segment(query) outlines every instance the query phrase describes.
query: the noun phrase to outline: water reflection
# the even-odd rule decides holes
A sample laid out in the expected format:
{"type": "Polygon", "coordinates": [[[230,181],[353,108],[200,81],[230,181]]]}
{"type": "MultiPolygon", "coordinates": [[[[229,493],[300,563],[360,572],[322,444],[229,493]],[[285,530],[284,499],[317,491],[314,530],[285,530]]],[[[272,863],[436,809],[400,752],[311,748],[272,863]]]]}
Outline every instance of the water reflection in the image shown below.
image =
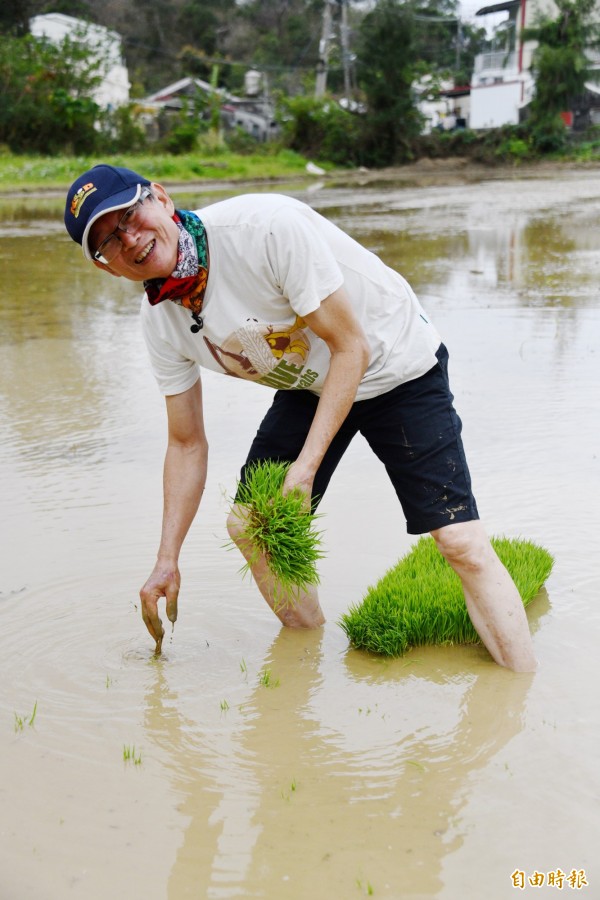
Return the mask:
{"type": "Polygon", "coordinates": [[[359,240],[404,274],[425,300],[457,308],[473,307],[485,308],[493,291],[494,305],[551,306],[576,306],[596,304],[595,290],[599,271],[600,236],[597,231],[567,215],[558,220],[554,217],[513,217],[483,225],[469,219],[468,223],[454,222],[453,230],[441,229],[433,222],[426,223],[431,231],[424,228],[423,214],[400,216],[381,227],[376,213],[373,227],[365,227],[364,216],[353,230],[359,240]]]}
{"type": "Polygon", "coordinates": [[[169,879],[169,900],[191,895],[207,897],[272,896],[263,885],[280,886],[278,896],[325,898],[351,894],[361,882],[385,896],[436,896],[442,885],[442,860],[461,846],[460,810],[469,794],[468,783],[522,730],[525,701],[533,679],[485,667],[466,677],[447,655],[439,668],[394,662],[386,667],[384,678],[376,663],[352,651],[344,659],[351,678],[363,683],[357,693],[370,698],[364,708],[342,700],[342,710],[316,698],[327,692],[322,665],[321,634],[279,633],[260,668],[270,673],[272,687],[262,684],[256,672],[249,673],[255,688],[238,708],[228,708],[208,735],[180,714],[177,692],[170,689],[168,667],[157,666],[155,682],[145,697],[145,725],[149,738],[169,754],[167,765],[188,826],[169,879]]]}

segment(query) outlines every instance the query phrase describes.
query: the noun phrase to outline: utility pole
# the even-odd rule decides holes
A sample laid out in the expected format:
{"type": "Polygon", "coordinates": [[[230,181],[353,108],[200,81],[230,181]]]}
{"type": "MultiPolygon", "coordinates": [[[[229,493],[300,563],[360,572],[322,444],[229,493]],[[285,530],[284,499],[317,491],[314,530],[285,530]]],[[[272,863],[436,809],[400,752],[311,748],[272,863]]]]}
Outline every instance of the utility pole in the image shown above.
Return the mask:
{"type": "Polygon", "coordinates": [[[324,96],[326,90],[329,48],[332,35],[332,21],[331,0],[325,0],[321,38],[319,44],[319,60],[317,64],[315,90],[315,97],[319,98],[324,96]]]}
{"type": "Polygon", "coordinates": [[[350,70],[350,63],[349,42],[348,37],[349,33],[348,26],[348,4],[347,0],[340,0],[341,4],[341,25],[340,29],[344,84],[344,96],[349,102],[351,95],[350,70]]]}

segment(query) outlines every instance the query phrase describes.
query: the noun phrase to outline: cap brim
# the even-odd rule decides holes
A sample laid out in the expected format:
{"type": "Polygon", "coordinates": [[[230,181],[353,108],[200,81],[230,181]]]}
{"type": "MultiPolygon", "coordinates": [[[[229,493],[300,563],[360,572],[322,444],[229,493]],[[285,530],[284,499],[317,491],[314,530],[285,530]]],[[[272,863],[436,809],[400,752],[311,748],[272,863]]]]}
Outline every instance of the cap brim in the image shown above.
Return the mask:
{"type": "Polygon", "coordinates": [[[130,187],[108,198],[98,206],[89,220],[84,231],[81,242],[83,253],[86,259],[91,260],[95,259],[88,245],[88,241],[89,233],[94,223],[102,216],[108,213],[131,206],[135,201],[139,199],[143,186],[142,184],[138,184],[135,188],[130,187]]]}

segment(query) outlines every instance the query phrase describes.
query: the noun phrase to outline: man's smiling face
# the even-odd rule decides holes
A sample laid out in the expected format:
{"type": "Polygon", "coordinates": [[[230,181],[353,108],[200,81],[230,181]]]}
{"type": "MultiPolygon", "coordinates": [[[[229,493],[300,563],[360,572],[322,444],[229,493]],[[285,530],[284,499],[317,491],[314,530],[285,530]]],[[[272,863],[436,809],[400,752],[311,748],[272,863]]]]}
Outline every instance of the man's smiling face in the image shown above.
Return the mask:
{"type": "MultiPolygon", "coordinates": [[[[148,198],[140,208],[139,224],[128,232],[116,231],[123,247],[117,256],[107,265],[95,261],[95,265],[116,276],[121,276],[133,281],[141,282],[150,279],[168,277],[177,266],[179,230],[177,224],[173,221],[174,203],[161,185],[154,183],[152,186],[153,196],[148,198]]],[[[95,251],[106,237],[116,229],[126,209],[121,209],[107,213],[96,221],[90,230],[88,242],[91,251],[95,251]]]]}

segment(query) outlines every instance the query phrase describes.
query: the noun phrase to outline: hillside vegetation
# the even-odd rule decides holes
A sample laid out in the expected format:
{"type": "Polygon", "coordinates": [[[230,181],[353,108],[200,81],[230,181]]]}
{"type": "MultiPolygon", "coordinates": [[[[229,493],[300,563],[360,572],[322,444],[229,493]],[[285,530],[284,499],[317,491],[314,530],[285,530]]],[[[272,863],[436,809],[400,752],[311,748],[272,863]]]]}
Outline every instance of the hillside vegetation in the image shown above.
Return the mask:
{"type": "Polygon", "coordinates": [[[468,82],[475,54],[486,48],[486,33],[460,21],[457,0],[381,0],[370,7],[344,0],[326,7],[333,13],[325,95],[315,97],[325,0],[84,0],[5,0],[0,9],[0,153],[32,155],[102,157],[124,154],[195,156],[199,174],[244,168],[243,158],[260,158],[267,178],[276,164],[301,168],[296,154],[326,165],[380,168],[428,157],[462,156],[483,163],[532,160],[548,154],[596,158],[599,138],[595,131],[573,136],[564,126],[560,113],[578,104],[590,73],[585,53],[598,45],[598,30],[591,20],[593,0],[558,0],[556,17],[540,21],[531,34],[540,44],[534,62],[542,75],[529,118],[515,126],[478,133],[465,129],[424,135],[414,85],[427,83],[431,99],[437,97],[441,79],[451,79],[457,84],[468,82]],[[243,93],[244,77],[251,66],[262,72],[264,96],[272,103],[279,126],[278,140],[262,146],[238,128],[224,133],[219,124],[219,104],[214,94],[192,96],[179,114],[162,123],[159,140],[151,143],[140,121],[140,100],[149,92],[185,76],[195,76],[234,93],[243,93]],[[99,109],[92,96],[102,77],[102,60],[94,60],[81,41],[72,38],[58,47],[28,34],[31,15],[57,11],[114,29],[121,35],[132,86],[130,105],[111,110],[99,109]]]}

